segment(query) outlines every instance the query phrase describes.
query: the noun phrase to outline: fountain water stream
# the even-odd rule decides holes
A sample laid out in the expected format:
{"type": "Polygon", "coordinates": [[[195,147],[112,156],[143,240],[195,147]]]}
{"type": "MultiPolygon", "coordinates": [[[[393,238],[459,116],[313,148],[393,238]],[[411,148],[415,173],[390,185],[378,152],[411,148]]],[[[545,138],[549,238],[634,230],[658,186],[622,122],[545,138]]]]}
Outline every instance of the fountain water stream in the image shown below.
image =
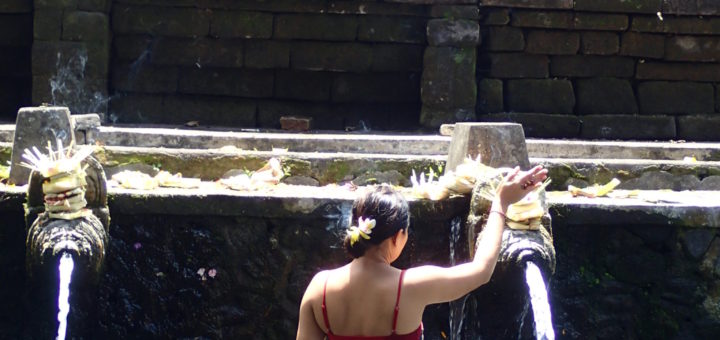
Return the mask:
{"type": "MultiPolygon", "coordinates": [[[[465,304],[469,296],[468,294],[463,297],[449,303],[449,337],[451,340],[460,338],[464,317],[465,319],[465,304]]],[[[450,245],[449,244],[450,252],[450,262],[452,266],[456,265],[456,248],[459,244],[460,232],[461,231],[462,221],[460,217],[456,217],[451,222],[450,245]]]]}
{"type": "Polygon", "coordinates": [[[554,340],[555,336],[552,324],[552,320],[547,291],[540,269],[532,262],[526,262],[526,267],[525,272],[526,280],[529,290],[530,299],[534,318],[536,339],[541,340],[554,340]]]}
{"type": "Polygon", "coordinates": [[[66,336],[67,322],[67,318],[70,309],[69,300],[69,290],[74,264],[73,258],[70,253],[64,252],[59,262],[59,284],[58,307],[59,310],[57,318],[59,323],[56,340],[64,340],[66,336]]]}

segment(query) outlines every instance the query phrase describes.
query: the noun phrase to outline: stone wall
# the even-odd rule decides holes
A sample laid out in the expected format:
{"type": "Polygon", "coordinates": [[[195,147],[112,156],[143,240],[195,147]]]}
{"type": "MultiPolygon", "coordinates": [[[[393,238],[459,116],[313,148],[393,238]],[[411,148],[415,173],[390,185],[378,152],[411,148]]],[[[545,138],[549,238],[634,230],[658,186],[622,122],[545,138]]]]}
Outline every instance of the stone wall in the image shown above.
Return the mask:
{"type": "Polygon", "coordinates": [[[557,258],[557,272],[551,280],[550,296],[554,326],[559,338],[566,339],[702,339],[717,338],[720,333],[720,235],[715,228],[680,228],[654,224],[614,226],[601,225],[583,226],[563,226],[553,225],[557,258]]]}
{"type": "Polygon", "coordinates": [[[107,111],[108,89],[108,71],[110,44],[109,16],[110,0],[34,0],[33,27],[32,64],[32,101],[35,106],[45,103],[69,107],[72,113],[99,113],[102,117],[107,111]]]}
{"type": "Polygon", "coordinates": [[[523,123],[528,136],[547,137],[578,137],[586,139],[658,139],[717,140],[720,121],[720,3],[711,1],[649,0],[620,1],[562,0],[543,1],[527,0],[481,0],[483,43],[480,49],[478,111],[480,120],[509,120],[523,123]]]}
{"type": "Polygon", "coordinates": [[[14,120],[15,114],[19,108],[30,104],[31,71],[30,64],[30,53],[32,42],[32,16],[33,0],[5,0],[0,3],[0,121],[10,122],[14,120]]]}
{"type": "MultiPolygon", "coordinates": [[[[169,0],[11,0],[0,5],[0,47],[11,52],[0,55],[0,110],[11,113],[20,105],[50,103],[69,106],[74,113],[98,112],[110,123],[161,123],[279,129],[281,116],[311,117],[310,128],[341,130],[435,130],[440,124],[461,121],[514,121],[524,124],[527,136],[558,138],[666,140],[719,140],[720,119],[720,4],[702,0],[612,0],[601,2],[586,0],[403,0],[372,1],[352,0],[205,1],[169,0]],[[29,47],[32,42],[32,59],[28,66],[29,47]]],[[[292,122],[295,128],[306,128],[303,120],[292,122]]]]}
{"type": "Polygon", "coordinates": [[[239,127],[279,128],[281,116],[296,116],[312,118],[311,127],[317,129],[351,129],[377,128],[411,129],[418,126],[420,83],[428,6],[364,1],[307,1],[291,0],[269,1],[161,1],[115,0],[112,7],[113,54],[110,89],[113,94],[109,118],[113,122],[156,123],[184,123],[197,120],[202,125],[225,125],[239,127]]]}

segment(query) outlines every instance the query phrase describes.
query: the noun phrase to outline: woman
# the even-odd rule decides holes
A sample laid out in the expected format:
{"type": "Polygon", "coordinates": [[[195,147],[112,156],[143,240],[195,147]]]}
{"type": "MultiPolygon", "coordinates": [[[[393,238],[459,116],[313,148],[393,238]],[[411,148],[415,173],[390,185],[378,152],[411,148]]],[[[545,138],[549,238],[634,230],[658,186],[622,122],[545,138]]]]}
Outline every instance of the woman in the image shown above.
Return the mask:
{"type": "Polygon", "coordinates": [[[473,261],[452,267],[422,266],[401,271],[389,265],[399,257],[408,239],[409,215],[407,201],[389,186],[380,186],[356,199],[352,211],[352,225],[344,242],[345,248],[354,259],[343,267],[317,273],[309,285],[301,301],[297,339],[322,339],[327,335],[328,339],[418,339],[422,337],[422,317],[425,307],[430,304],[448,302],[459,298],[489,281],[497,261],[504,225],[505,213],[509,205],[516,202],[541,184],[547,176],[547,170],[539,166],[521,173],[518,168],[513,169],[499,186],[496,198],[492,204],[484,234],[473,261]]]}

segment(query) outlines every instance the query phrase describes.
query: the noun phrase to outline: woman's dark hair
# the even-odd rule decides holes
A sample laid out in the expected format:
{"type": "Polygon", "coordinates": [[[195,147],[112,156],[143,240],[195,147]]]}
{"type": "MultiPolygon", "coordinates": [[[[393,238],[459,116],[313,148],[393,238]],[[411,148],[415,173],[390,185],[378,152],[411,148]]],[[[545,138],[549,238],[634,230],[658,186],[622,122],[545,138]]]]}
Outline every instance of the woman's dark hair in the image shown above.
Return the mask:
{"type": "Polygon", "coordinates": [[[408,228],[409,224],[409,209],[408,204],[404,197],[387,184],[374,187],[368,188],[366,192],[357,197],[353,203],[351,225],[357,226],[359,217],[366,219],[370,218],[375,220],[376,224],[371,233],[369,241],[361,237],[351,246],[350,236],[346,235],[343,244],[347,252],[354,258],[358,258],[364,255],[366,251],[370,246],[379,244],[386,239],[394,235],[399,230],[408,228]]]}

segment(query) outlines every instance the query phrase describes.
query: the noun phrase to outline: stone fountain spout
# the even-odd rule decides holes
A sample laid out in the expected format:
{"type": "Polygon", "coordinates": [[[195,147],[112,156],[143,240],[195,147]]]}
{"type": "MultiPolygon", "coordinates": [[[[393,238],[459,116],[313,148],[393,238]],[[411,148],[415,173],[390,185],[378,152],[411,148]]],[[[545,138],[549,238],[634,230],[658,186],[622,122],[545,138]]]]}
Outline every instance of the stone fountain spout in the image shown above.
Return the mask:
{"type": "Polygon", "coordinates": [[[41,171],[32,171],[28,188],[28,203],[26,207],[26,224],[28,228],[26,242],[26,263],[32,274],[37,267],[46,265],[55,266],[64,252],[72,255],[80,272],[84,273],[84,278],[95,282],[101,273],[108,241],[108,230],[109,216],[107,204],[106,183],[105,175],[98,161],[89,156],[82,160],[80,169],[84,169],[81,175],[73,176],[60,174],[60,183],[62,193],[47,191],[60,191],[51,189],[52,183],[57,180],[57,176],[46,177],[41,171]],[[60,203],[64,195],[71,196],[67,193],[72,191],[77,198],[67,198],[66,202],[60,203]],[[71,185],[65,188],[65,183],[75,181],[81,186],[75,187],[71,185]]]}
{"type": "MultiPolygon", "coordinates": [[[[469,338],[498,339],[533,338],[533,316],[529,313],[530,299],[526,282],[527,263],[532,262],[541,270],[541,275],[546,283],[555,270],[556,260],[552,237],[551,220],[545,198],[544,188],[538,188],[519,202],[509,207],[499,257],[493,274],[489,282],[472,293],[468,300],[470,305],[479,307],[469,309],[465,319],[465,335],[469,338]]],[[[449,172],[471,174],[475,181],[470,204],[470,210],[465,225],[468,254],[473,258],[477,245],[476,240],[483,238],[483,229],[498,186],[506,173],[516,166],[528,170],[530,166],[522,125],[506,123],[458,123],[454,126],[445,174],[449,172]]]]}

